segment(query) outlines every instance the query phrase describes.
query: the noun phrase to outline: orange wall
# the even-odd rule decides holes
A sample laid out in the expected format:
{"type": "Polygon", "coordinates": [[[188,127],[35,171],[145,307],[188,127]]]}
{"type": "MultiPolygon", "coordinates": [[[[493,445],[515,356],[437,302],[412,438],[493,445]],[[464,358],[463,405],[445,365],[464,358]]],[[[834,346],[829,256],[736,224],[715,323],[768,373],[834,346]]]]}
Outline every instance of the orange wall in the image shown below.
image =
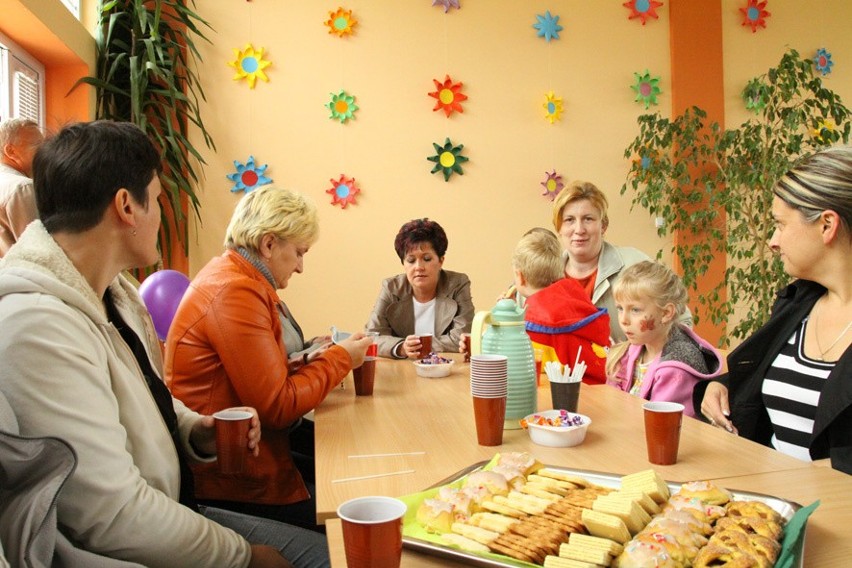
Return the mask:
{"type": "Polygon", "coordinates": [[[94,115],[94,94],[91,89],[82,88],[69,92],[79,77],[91,74],[90,69],[94,69],[95,53],[94,40],[82,24],[76,20],[58,0],[4,0],[0,22],[0,30],[45,66],[45,123],[48,129],[54,130],[68,122],[91,119],[94,115]]]}

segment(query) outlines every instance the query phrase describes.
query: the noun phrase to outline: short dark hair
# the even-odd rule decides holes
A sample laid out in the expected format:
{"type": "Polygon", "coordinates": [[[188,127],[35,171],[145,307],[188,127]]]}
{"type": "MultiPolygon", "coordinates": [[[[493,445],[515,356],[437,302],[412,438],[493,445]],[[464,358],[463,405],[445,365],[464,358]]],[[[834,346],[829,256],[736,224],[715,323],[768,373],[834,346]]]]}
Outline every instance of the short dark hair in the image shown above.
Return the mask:
{"type": "Polygon", "coordinates": [[[39,217],[49,233],[61,231],[77,233],[90,229],[100,222],[109,204],[119,189],[126,188],[137,203],[147,206],[147,186],[163,169],[156,149],[141,129],[132,123],[101,120],[92,122],[70,124],[40,146],[33,161],[33,180],[39,217]]]}
{"type": "Polygon", "coordinates": [[[448,245],[448,240],[445,231],[438,223],[427,218],[411,220],[403,225],[396,236],[394,243],[394,249],[402,262],[408,250],[418,243],[426,242],[430,243],[439,257],[444,258],[448,245]]]}

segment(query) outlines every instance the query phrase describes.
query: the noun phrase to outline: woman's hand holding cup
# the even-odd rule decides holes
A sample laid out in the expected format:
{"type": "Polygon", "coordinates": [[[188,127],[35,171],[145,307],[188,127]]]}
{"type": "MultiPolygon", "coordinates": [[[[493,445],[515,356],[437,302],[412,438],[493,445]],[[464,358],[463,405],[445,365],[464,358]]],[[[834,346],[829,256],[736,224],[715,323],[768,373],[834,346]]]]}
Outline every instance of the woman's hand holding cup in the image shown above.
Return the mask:
{"type": "Polygon", "coordinates": [[[361,332],[357,332],[338,342],[338,345],[344,348],[349,354],[352,361],[352,368],[360,367],[363,363],[367,350],[373,342],[373,337],[368,336],[361,332]]]}

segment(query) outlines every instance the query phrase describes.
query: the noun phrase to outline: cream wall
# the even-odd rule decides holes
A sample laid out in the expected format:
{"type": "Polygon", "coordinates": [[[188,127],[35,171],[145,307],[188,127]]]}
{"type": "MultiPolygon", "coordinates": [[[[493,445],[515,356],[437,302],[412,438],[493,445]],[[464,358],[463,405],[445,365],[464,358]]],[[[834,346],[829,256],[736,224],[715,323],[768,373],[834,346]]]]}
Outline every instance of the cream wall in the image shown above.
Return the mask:
{"type": "MultiPolygon", "coordinates": [[[[662,79],[658,110],[668,116],[670,103],[668,7],[660,8],[660,18],[643,26],[629,19],[621,1],[555,0],[548,1],[461,0],[462,9],[446,13],[426,0],[352,0],[344,4],[358,21],[355,36],[342,39],[329,35],[323,23],[338,3],[253,1],[247,2],[204,2],[198,9],[216,31],[201,49],[204,62],[201,73],[208,98],[202,112],[218,150],[206,153],[206,178],[200,188],[203,224],[196,229],[190,255],[193,276],[212,256],[220,253],[224,231],[239,194],[230,194],[232,161],[255,156],[276,184],[306,193],[319,205],[322,236],[306,257],[304,274],[294,277],[283,294],[309,334],[322,333],[331,325],[357,330],[365,323],[383,278],[401,271],[391,243],[401,223],[416,217],[431,216],[445,227],[451,240],[444,267],[470,274],[477,310],[490,308],[499,292],[510,282],[510,252],[520,235],[531,226],[550,226],[550,203],[540,196],[544,172],[555,168],[564,178],[593,180],[611,198],[609,241],[636,246],[652,254],[670,245],[656,236],[652,221],[643,210],[629,211],[629,196],[618,195],[629,165],[622,152],[636,133],[636,117],[646,110],[633,100],[633,73],[648,70],[662,79]],[[265,49],[270,80],[250,91],[245,82],[232,81],[233,50],[249,43],[265,49]],[[465,173],[445,183],[439,174],[430,175],[432,144],[448,137],[465,145],[465,173]],[[446,75],[464,83],[464,114],[448,118],[432,109],[432,79],[446,75]],[[357,204],[344,210],[330,205],[329,180],[343,173],[354,176],[362,190],[357,204]],[[329,119],[324,103],[341,88],[357,97],[358,117],[344,126],[329,119]],[[560,39],[549,43],[537,37],[532,25],[545,10],[560,16],[560,39]],[[566,102],[563,120],[551,126],[543,116],[544,93],[552,90],[566,102]]],[[[793,0],[772,0],[767,28],[754,33],[741,25],[741,0],[722,0],[726,110],[729,127],[747,119],[738,94],[748,79],[777,64],[787,44],[807,55],[824,46],[834,55],[835,69],[826,84],[852,102],[852,42],[843,26],[852,19],[852,2],[828,0],[810,8],[793,0]]]]}
{"type": "MultiPolygon", "coordinates": [[[[852,3],[847,0],[828,0],[811,5],[791,0],[773,0],[766,5],[771,14],[767,21],[767,27],[753,34],[750,30],[739,25],[738,7],[744,3],[734,0],[723,0],[723,21],[727,24],[723,30],[723,43],[727,128],[734,128],[750,118],[751,114],[744,107],[740,94],[747,81],[754,77],[765,73],[769,68],[777,66],[782,56],[789,47],[795,49],[803,56],[812,57],[820,46],[831,53],[834,64],[831,73],[823,77],[824,85],[839,94],[846,105],[852,108],[852,39],[849,34],[849,24],[852,20],[852,3]]],[[[745,305],[735,308],[733,321],[744,317],[748,311],[745,305]]]]}
{"type": "Polygon", "coordinates": [[[462,8],[446,14],[426,0],[352,0],[344,4],[358,20],[355,36],[342,39],[329,35],[323,23],[337,4],[256,1],[248,2],[205,2],[200,10],[216,30],[212,44],[203,46],[203,79],[209,102],[203,108],[206,125],[217,142],[217,153],[207,153],[206,179],[201,190],[203,226],[198,229],[190,256],[193,275],[220,249],[224,231],[239,194],[229,193],[233,159],[243,162],[253,153],[277,185],[305,192],[319,205],[322,236],[306,257],[304,274],[294,277],[283,294],[309,335],[326,331],[329,325],[358,330],[366,321],[383,278],[401,271],[392,241],[401,223],[424,215],[441,222],[451,240],[444,267],[470,275],[476,309],[488,309],[511,279],[510,258],[515,242],[530,226],[550,226],[551,203],[541,196],[545,171],[555,169],[567,179],[590,179],[609,195],[613,222],[607,235],[611,242],[634,245],[653,253],[662,246],[655,234],[652,221],[642,210],[629,214],[629,199],[618,196],[628,166],[621,154],[634,135],[635,119],[645,108],[633,102],[634,71],[663,76],[659,110],[669,106],[668,12],[644,27],[626,18],[629,13],[619,2],[462,0],[462,8]],[[232,81],[232,50],[248,43],[265,49],[270,80],[250,90],[244,82],[232,81]],[[439,174],[431,174],[432,141],[442,143],[447,136],[465,146],[464,174],[445,183],[439,174]],[[448,118],[432,109],[433,77],[443,80],[445,74],[464,83],[465,113],[448,118]],[[362,190],[357,205],[342,209],[330,206],[329,179],[343,173],[355,177],[362,190]],[[341,87],[357,97],[358,117],[344,126],[329,119],[325,104],[341,87]],[[537,37],[532,23],[547,10],[560,17],[560,39],[549,43],[537,37]],[[563,121],[551,126],[543,116],[544,94],[551,89],[565,100],[563,121]]]}

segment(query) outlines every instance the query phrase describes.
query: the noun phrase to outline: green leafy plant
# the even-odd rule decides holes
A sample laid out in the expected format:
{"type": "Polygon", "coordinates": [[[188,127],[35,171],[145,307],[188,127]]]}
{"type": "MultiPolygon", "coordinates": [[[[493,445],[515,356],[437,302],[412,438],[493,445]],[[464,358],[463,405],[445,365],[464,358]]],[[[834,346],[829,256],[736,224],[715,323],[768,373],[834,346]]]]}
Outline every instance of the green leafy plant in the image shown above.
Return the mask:
{"type": "Polygon", "coordinates": [[[748,82],[742,94],[745,105],[755,116],[734,129],[725,129],[716,122],[708,122],[706,112],[695,106],[670,121],[658,113],[642,115],[638,118],[639,134],[625,150],[625,157],[634,159],[621,193],[632,190],[634,207],[638,205],[665,221],[657,233],[693,234],[699,238],[675,240],[672,250],[680,262],[684,284],[697,290],[697,280],[706,273],[711,260],[721,254],[727,257],[726,277],[709,292],[697,296],[699,316],[727,327],[720,344],[728,345],[731,338],[745,338],[766,322],[777,290],[789,280],[781,264],[768,247],[773,228],[771,216],[772,189],[780,177],[806,155],[839,141],[848,142],[850,130],[849,110],[815,73],[814,63],[791,49],[784,54],[778,66],[748,82]],[[735,312],[744,314],[730,330],[727,325],[735,312]]]}
{"type": "Polygon", "coordinates": [[[77,84],[85,83],[95,87],[97,94],[96,118],[136,123],[151,139],[161,154],[164,170],[160,178],[164,191],[161,232],[159,245],[165,261],[169,262],[174,240],[173,229],[184,253],[188,254],[188,231],[184,209],[189,204],[198,215],[199,202],[193,186],[199,181],[199,165],[204,165],[204,160],[189,138],[189,128],[194,125],[208,149],[216,148],[202,121],[198,102],[206,98],[193,67],[202,60],[195,46],[195,37],[208,41],[201,30],[212,28],[194,10],[195,0],[101,0],[98,30],[96,77],[82,77],[77,84]]]}

